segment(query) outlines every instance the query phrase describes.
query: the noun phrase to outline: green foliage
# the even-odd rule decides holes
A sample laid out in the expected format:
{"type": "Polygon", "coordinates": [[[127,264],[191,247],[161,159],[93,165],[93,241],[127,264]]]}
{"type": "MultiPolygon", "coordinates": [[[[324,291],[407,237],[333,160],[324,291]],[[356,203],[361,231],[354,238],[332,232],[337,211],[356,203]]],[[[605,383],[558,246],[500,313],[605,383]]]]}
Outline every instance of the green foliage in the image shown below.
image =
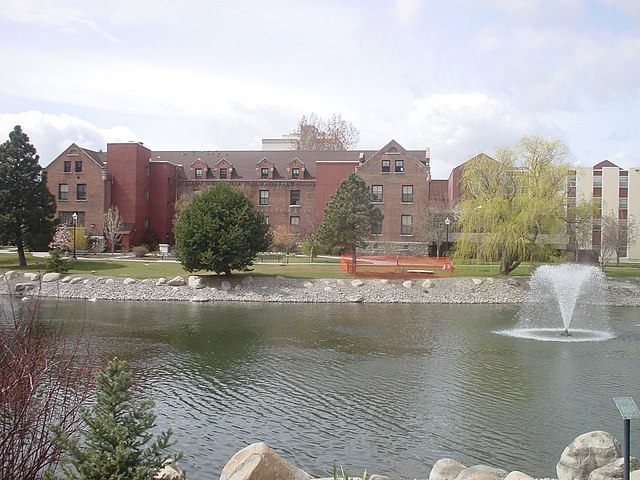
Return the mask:
{"type": "Polygon", "coordinates": [[[334,196],[333,195],[324,210],[324,218],[318,230],[318,241],[329,249],[345,248],[355,256],[356,248],[366,246],[365,238],[370,236],[372,222],[381,221],[383,217],[381,212],[372,206],[372,197],[364,181],[356,173],[351,173],[340,185],[334,196]]]}
{"type": "Polygon", "coordinates": [[[64,258],[60,249],[54,249],[49,252],[49,257],[45,259],[45,268],[47,272],[66,273],[71,269],[71,262],[68,258],[64,258]]]}
{"type": "Polygon", "coordinates": [[[46,186],[46,173],[38,163],[38,157],[35,147],[29,143],[29,137],[21,131],[21,126],[16,126],[9,136],[9,140],[0,145],[0,243],[14,244],[18,249],[20,266],[26,266],[25,248],[36,250],[46,250],[54,229],[55,199],[46,186]]]}
{"type": "MultiPolygon", "coordinates": [[[[346,480],[350,480],[350,476],[349,478],[348,473],[343,467],[339,468],[341,469],[342,479],[339,477],[338,473],[335,461],[334,460],[332,470],[332,474],[333,480],[346,480]]],[[[360,480],[368,480],[369,476],[366,469],[365,470],[360,478],[362,479],[360,480]]],[[[353,480],[353,477],[351,477],[351,480],[353,480]]]]}
{"type": "Polygon", "coordinates": [[[482,155],[465,164],[462,177],[463,198],[457,209],[459,216],[455,224],[460,234],[455,246],[455,256],[459,258],[475,258],[482,261],[500,261],[500,274],[509,274],[523,260],[546,260],[550,251],[549,246],[564,227],[566,182],[568,166],[563,162],[566,147],[560,141],[549,142],[536,137],[523,137],[517,149],[502,148],[497,151],[495,159],[482,155]]]}
{"type": "MultiPolygon", "coordinates": [[[[116,358],[109,362],[105,370],[96,374],[97,390],[96,404],[90,409],[84,409],[81,414],[83,424],[79,429],[80,436],[69,437],[59,426],[52,426],[53,442],[60,447],[66,455],[61,460],[61,471],[64,479],[129,479],[133,480],[152,479],[167,458],[167,450],[173,444],[170,440],[172,431],[161,432],[149,445],[154,436],[149,431],[154,428],[156,416],[153,411],[154,400],[135,400],[133,393],[133,375],[127,371],[125,362],[116,358]]],[[[48,479],[57,478],[49,471],[46,476],[48,479]]],[[[179,454],[172,461],[178,461],[179,454]]]]}
{"type": "Polygon", "coordinates": [[[233,188],[225,181],[194,195],[193,199],[180,213],[174,227],[174,235],[176,240],[175,255],[188,272],[203,270],[229,274],[234,270],[242,270],[252,265],[257,253],[268,249],[272,238],[263,214],[254,211],[254,205],[240,189],[233,188]]]}

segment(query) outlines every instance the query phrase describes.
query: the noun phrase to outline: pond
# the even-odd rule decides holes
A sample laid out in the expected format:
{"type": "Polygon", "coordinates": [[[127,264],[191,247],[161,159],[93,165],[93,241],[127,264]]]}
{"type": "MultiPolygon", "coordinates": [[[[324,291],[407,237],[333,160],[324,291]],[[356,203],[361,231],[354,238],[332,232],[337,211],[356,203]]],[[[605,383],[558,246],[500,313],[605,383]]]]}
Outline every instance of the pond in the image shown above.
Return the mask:
{"type": "MultiPolygon", "coordinates": [[[[487,464],[540,477],[553,477],[562,451],[577,435],[594,430],[607,430],[622,441],[623,423],[612,400],[615,396],[640,396],[640,324],[637,308],[610,309],[610,328],[614,338],[600,342],[568,343],[540,341],[495,333],[515,326],[518,307],[513,305],[293,304],[90,302],[65,300],[47,303],[44,315],[78,329],[84,322],[92,331],[96,354],[104,363],[115,355],[127,360],[146,394],[154,396],[160,428],[171,427],[185,456],[182,463],[191,480],[217,478],[231,455],[250,443],[263,440],[287,459],[315,476],[327,476],[334,461],[357,476],[366,468],[370,473],[426,479],[435,460],[448,456],[468,465],[487,464]]],[[[632,456],[640,440],[636,426],[632,428],[632,456]]]]}

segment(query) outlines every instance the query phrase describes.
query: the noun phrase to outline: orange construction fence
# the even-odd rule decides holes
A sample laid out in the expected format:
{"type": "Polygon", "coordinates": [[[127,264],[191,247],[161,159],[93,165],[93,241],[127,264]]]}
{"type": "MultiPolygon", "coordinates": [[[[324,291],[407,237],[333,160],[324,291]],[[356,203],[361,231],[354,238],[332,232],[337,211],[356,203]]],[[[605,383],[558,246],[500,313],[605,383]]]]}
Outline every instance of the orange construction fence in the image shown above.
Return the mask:
{"type": "Polygon", "coordinates": [[[375,256],[357,255],[355,269],[354,268],[352,254],[342,254],[340,263],[343,270],[355,277],[396,278],[448,277],[452,275],[454,266],[448,257],[432,257],[392,255],[380,256],[375,256]]]}

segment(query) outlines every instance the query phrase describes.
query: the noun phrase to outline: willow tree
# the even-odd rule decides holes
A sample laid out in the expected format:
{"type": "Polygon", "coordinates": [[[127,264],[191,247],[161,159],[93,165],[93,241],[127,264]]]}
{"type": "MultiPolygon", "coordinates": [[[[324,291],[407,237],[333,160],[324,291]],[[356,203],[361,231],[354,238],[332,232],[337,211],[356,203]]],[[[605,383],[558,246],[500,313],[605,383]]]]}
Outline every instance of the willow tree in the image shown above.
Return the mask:
{"type": "Polygon", "coordinates": [[[455,255],[459,258],[475,258],[480,260],[500,262],[500,274],[509,275],[523,260],[546,259],[550,253],[550,246],[554,243],[564,226],[568,166],[565,162],[566,148],[562,141],[547,141],[541,138],[524,136],[515,148],[499,148],[493,158],[483,155],[478,156],[464,166],[461,180],[463,196],[458,208],[459,216],[455,223],[460,235],[456,243],[455,255]]]}

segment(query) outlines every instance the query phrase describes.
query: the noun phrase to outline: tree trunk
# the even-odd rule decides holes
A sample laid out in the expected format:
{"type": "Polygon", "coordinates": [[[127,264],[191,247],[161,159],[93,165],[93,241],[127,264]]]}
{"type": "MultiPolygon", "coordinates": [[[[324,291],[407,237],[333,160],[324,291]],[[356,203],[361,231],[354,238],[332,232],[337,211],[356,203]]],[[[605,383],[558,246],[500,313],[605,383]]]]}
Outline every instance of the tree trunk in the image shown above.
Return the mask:
{"type": "Polygon", "coordinates": [[[501,259],[499,275],[508,275],[519,266],[521,262],[515,258],[511,256],[505,256],[501,259]]]}
{"type": "Polygon", "coordinates": [[[18,250],[18,254],[19,266],[22,267],[26,267],[27,263],[24,248],[24,244],[22,239],[18,238],[16,242],[16,245],[18,250]]]}

